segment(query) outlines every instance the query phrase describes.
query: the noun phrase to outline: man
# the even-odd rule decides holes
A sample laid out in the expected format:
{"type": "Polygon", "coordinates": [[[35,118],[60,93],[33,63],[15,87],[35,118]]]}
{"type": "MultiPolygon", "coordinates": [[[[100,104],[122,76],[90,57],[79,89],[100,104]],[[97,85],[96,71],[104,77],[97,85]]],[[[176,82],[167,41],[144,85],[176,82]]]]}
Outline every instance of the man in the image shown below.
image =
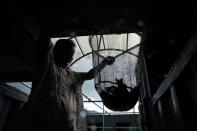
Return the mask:
{"type": "Polygon", "coordinates": [[[25,107],[25,113],[22,118],[22,127],[19,128],[19,130],[28,131],[38,130],[59,131],[85,131],[85,118],[80,117],[80,113],[83,111],[82,94],[81,86],[85,80],[89,80],[94,78],[100,70],[102,70],[106,65],[110,65],[116,60],[112,57],[108,57],[103,60],[100,64],[92,69],[88,72],[75,72],[69,69],[69,64],[72,60],[74,53],[75,43],[71,40],[61,39],[56,42],[55,46],[50,42],[46,42],[46,38],[45,40],[40,42],[38,49],[36,53],[36,69],[33,80],[32,85],[32,90],[27,104],[25,107]]]}

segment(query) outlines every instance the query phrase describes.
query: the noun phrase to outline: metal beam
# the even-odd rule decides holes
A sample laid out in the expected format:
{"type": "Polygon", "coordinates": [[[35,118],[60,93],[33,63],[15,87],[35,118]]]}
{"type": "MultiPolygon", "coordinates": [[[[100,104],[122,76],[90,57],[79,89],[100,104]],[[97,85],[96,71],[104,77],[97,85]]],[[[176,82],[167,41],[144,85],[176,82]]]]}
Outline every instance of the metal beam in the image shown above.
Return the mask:
{"type": "Polygon", "coordinates": [[[101,34],[100,36],[98,48],[99,49],[100,49],[101,39],[101,34]]]}
{"type": "MultiPolygon", "coordinates": [[[[130,52],[129,53],[129,48],[128,51],[122,50],[123,49],[118,49],[110,48],[108,49],[103,49],[95,51],[90,52],[86,54],[85,55],[80,57],[71,63],[70,66],[71,66],[75,63],[82,58],[91,54],[94,53],[98,55],[98,52],[103,51],[111,50],[118,51],[119,51],[133,55],[137,57],[136,55],[130,52]]],[[[105,58],[105,57],[99,54],[100,57],[105,58]]],[[[138,45],[137,45],[135,46],[140,46],[138,45]]],[[[118,55],[119,57],[120,55],[120,54],[118,55]]],[[[134,47],[130,48],[131,49],[134,47]]],[[[121,54],[121,55],[122,55],[123,54],[121,54]]],[[[117,57],[117,56],[116,55],[116,57],[117,57]]]]}
{"type": "Polygon", "coordinates": [[[163,94],[170,88],[173,83],[181,73],[182,72],[184,68],[190,60],[193,55],[197,52],[197,33],[194,35],[193,35],[184,49],[181,54],[175,62],[173,66],[171,68],[167,75],[166,79],[162,82],[158,89],[152,98],[152,105],[154,106],[163,94]]]}
{"type": "Polygon", "coordinates": [[[31,89],[32,87],[23,82],[20,83],[22,84],[28,88],[31,89]]]}
{"type": "Polygon", "coordinates": [[[139,56],[133,53],[129,52],[130,51],[140,46],[140,44],[138,44],[124,51],[116,56],[116,58],[126,53],[132,54],[133,56],[137,57],[139,56]]]}
{"type": "Polygon", "coordinates": [[[101,35],[103,42],[104,49],[106,49],[104,39],[103,35],[101,35]]]}
{"type": "Polygon", "coordinates": [[[6,84],[1,84],[0,87],[0,94],[2,94],[8,96],[12,98],[23,102],[27,102],[28,98],[28,95],[21,91],[16,89],[16,88],[13,87],[6,84]]]}

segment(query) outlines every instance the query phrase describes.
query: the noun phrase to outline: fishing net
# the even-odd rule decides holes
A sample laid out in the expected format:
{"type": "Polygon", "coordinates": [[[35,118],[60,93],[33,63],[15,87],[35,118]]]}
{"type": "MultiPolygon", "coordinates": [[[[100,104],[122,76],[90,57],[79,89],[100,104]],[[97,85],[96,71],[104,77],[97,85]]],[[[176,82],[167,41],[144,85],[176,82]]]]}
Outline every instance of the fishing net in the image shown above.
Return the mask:
{"type": "Polygon", "coordinates": [[[95,80],[95,86],[96,90],[99,94],[100,95],[103,102],[106,107],[114,111],[126,111],[132,109],[135,105],[138,99],[139,91],[139,87],[137,87],[135,70],[137,61],[137,57],[139,49],[139,40],[138,43],[133,41],[132,37],[135,38],[134,35],[136,34],[127,34],[123,35],[119,34],[117,35],[98,35],[90,36],[89,38],[89,42],[93,52],[93,65],[94,67],[98,65],[104,58],[108,56],[112,56],[115,57],[115,62],[111,65],[106,66],[103,70],[101,70],[94,80],[95,80]]]}

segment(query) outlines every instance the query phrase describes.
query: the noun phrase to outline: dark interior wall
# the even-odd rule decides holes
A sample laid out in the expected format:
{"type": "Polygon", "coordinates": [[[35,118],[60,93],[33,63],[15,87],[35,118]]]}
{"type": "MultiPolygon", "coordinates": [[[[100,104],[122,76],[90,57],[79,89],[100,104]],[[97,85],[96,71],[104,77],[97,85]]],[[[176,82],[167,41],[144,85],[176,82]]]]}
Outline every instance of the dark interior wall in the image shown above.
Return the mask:
{"type": "MultiPolygon", "coordinates": [[[[19,112],[20,107],[22,102],[19,101],[9,97],[2,94],[0,94],[0,130],[3,131],[1,130],[5,130],[9,129],[11,122],[16,122],[14,120],[15,117],[19,112]]],[[[11,124],[13,125],[15,123],[11,124]]]]}
{"type": "MultiPolygon", "coordinates": [[[[44,29],[46,34],[52,37],[58,37],[63,31],[84,30],[88,32],[98,32],[96,27],[105,26],[109,26],[115,28],[122,26],[126,26],[126,28],[135,27],[137,30],[142,31],[146,34],[146,55],[148,70],[151,80],[150,78],[151,85],[155,88],[162,79],[172,65],[174,61],[196,29],[196,20],[197,10],[194,3],[190,2],[170,1],[161,2],[155,1],[141,0],[133,2],[125,1],[127,2],[101,2],[103,1],[87,2],[72,1],[66,2],[42,2],[30,1],[26,2],[12,1],[8,0],[3,13],[2,14],[2,32],[7,36],[3,37],[4,41],[11,40],[9,43],[19,43],[17,44],[11,44],[17,50],[16,54],[26,62],[31,64],[31,52],[33,50],[33,46],[30,41],[38,39],[39,32],[44,29]],[[32,50],[27,52],[24,51],[28,48],[32,50]],[[20,53],[29,53],[29,55],[25,55],[20,53]],[[12,34],[13,38],[9,35],[12,34]],[[22,29],[25,32],[21,32],[22,29]],[[19,44],[22,45],[15,46],[19,44]]],[[[2,49],[9,50],[10,45],[2,49]]],[[[113,29],[110,33],[114,33],[113,29]]]]}
{"type": "MultiPolygon", "coordinates": [[[[143,0],[141,0],[132,4],[120,2],[103,3],[101,2],[79,2],[73,1],[61,3],[57,2],[39,2],[33,1],[23,2],[7,0],[4,5],[3,3],[4,8],[2,8],[1,17],[2,18],[1,25],[1,30],[2,38],[0,52],[0,59],[2,55],[2,57],[10,60],[9,63],[5,61],[0,61],[0,73],[0,79],[5,80],[15,80],[20,81],[25,80],[31,80],[31,77],[34,65],[34,50],[37,43],[40,33],[44,31],[44,35],[51,37],[57,37],[64,32],[69,32],[73,31],[80,30],[87,32],[86,35],[93,33],[98,33],[102,29],[107,30],[110,28],[110,31],[107,33],[126,32],[131,28],[135,27],[137,30],[141,30],[144,25],[147,12],[147,8],[146,1],[142,5],[143,0]],[[6,67],[5,71],[1,66],[6,67]],[[125,27],[121,30],[120,27],[125,27]],[[15,66],[16,68],[12,68],[15,66]]],[[[77,35],[84,35],[81,32],[77,35]]]]}
{"type": "Polygon", "coordinates": [[[14,80],[19,80],[24,79],[24,81],[29,80],[31,79],[31,75],[33,64],[34,64],[33,59],[34,47],[33,43],[25,29],[23,27],[14,15],[9,12],[5,12],[1,17],[2,17],[1,26],[1,37],[0,60],[1,58],[0,65],[0,73],[1,71],[0,78],[1,80],[6,81],[7,79],[14,80]],[[19,76],[18,77],[18,78],[15,77],[19,76]]]}
{"type": "Polygon", "coordinates": [[[7,97],[3,95],[0,94],[0,130],[1,130],[5,122],[8,112],[9,108],[11,104],[11,100],[7,97]]]}
{"type": "Polygon", "coordinates": [[[197,10],[193,4],[193,3],[186,2],[182,3],[179,1],[175,1],[169,2],[167,1],[163,3],[157,2],[155,2],[151,4],[151,13],[148,29],[146,45],[145,50],[145,55],[147,62],[148,74],[149,74],[151,89],[152,87],[152,94],[156,91],[161,82],[165,77],[164,75],[166,75],[172,65],[179,55],[182,50],[186,45],[192,35],[196,32],[197,22],[196,18],[197,16],[197,10]]]}
{"type": "Polygon", "coordinates": [[[187,130],[191,130],[196,128],[195,123],[197,123],[193,120],[197,117],[197,109],[196,86],[197,80],[195,74],[197,72],[192,69],[195,68],[196,68],[196,56],[193,56],[193,59],[187,65],[181,74],[175,82],[175,89],[177,93],[178,102],[180,106],[180,111],[181,111],[185,126],[187,127],[187,130]]]}
{"type": "Polygon", "coordinates": [[[138,20],[144,21],[146,17],[147,11],[148,9],[146,0],[141,0],[130,3],[129,1],[122,2],[114,1],[109,2],[105,1],[105,2],[100,1],[88,2],[83,1],[55,2],[35,2],[37,1],[19,2],[17,1],[13,2],[8,0],[8,10],[12,12],[19,12],[25,15],[26,17],[33,16],[36,20],[41,26],[43,28],[47,29],[52,35],[56,35],[61,32],[66,30],[75,29],[93,30],[95,26],[108,25],[118,25],[125,24],[134,26],[138,26],[138,20]]]}

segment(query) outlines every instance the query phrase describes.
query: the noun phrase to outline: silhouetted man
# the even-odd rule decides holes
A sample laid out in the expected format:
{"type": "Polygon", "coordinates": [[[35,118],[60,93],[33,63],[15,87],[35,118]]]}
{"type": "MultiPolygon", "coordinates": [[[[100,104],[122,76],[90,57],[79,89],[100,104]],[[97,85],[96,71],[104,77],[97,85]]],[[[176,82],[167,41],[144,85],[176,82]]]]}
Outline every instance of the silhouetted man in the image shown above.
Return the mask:
{"type": "Polygon", "coordinates": [[[99,71],[103,69],[106,65],[110,65],[116,60],[112,57],[108,57],[103,60],[100,64],[92,69],[88,72],[75,72],[69,69],[69,64],[72,60],[74,53],[75,45],[73,41],[65,39],[61,39],[56,42],[55,46],[48,40],[41,41],[37,49],[36,56],[36,69],[33,80],[32,85],[32,91],[30,95],[29,101],[25,107],[25,114],[22,120],[23,124],[20,126],[19,130],[28,131],[36,131],[40,130],[47,131],[85,131],[86,127],[85,118],[80,117],[80,113],[84,112],[83,111],[82,94],[81,86],[85,80],[89,80],[95,77],[99,71]]]}

